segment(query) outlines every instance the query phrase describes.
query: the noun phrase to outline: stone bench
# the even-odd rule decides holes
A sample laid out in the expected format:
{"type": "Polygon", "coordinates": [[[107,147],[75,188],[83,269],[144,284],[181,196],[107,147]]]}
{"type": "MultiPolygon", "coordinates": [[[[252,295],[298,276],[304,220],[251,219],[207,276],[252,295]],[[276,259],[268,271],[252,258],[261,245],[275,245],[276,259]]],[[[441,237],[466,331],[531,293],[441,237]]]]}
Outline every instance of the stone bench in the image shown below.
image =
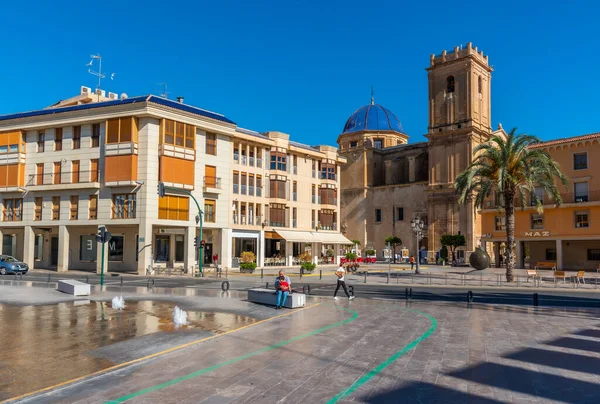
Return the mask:
{"type": "Polygon", "coordinates": [[[90,285],[76,280],[58,280],[58,291],[76,296],[85,296],[90,295],[91,291],[90,285]]]}
{"type": "MultiPolygon", "coordinates": [[[[248,301],[263,304],[275,306],[276,305],[277,295],[275,289],[256,288],[248,290],[248,301]]],[[[305,307],[306,303],[306,295],[301,293],[293,293],[288,295],[285,303],[281,306],[288,308],[296,308],[305,307]]]]}

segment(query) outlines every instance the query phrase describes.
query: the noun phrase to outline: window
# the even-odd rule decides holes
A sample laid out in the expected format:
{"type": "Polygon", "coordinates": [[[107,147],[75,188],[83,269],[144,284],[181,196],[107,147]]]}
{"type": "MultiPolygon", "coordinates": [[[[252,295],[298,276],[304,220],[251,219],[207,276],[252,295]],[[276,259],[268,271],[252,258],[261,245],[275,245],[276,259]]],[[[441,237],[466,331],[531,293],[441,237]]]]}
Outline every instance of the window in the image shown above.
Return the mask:
{"type": "Polygon", "coordinates": [[[196,127],[193,125],[188,125],[180,122],[164,119],[162,127],[163,136],[161,136],[161,143],[182,147],[190,148],[191,149],[195,148],[196,127]]]}
{"type": "Polygon", "coordinates": [[[316,187],[313,183],[312,188],[312,203],[315,204],[316,202],[316,187]]]}
{"type": "Polygon", "coordinates": [[[532,214],[531,217],[531,229],[543,229],[544,227],[543,219],[543,215],[539,214],[532,214]]]}
{"type": "Polygon", "coordinates": [[[315,217],[315,210],[312,210],[311,215],[311,228],[316,228],[315,217]]]}
{"type": "Polygon", "coordinates": [[[61,163],[59,162],[55,162],[53,166],[54,167],[53,176],[53,184],[61,184],[61,175],[62,177],[61,168],[61,163]]]}
{"type": "Polygon", "coordinates": [[[108,119],[106,127],[106,143],[137,142],[138,123],[137,118],[131,117],[126,117],[122,118],[108,119]]]}
{"type": "Polygon", "coordinates": [[[246,195],[247,193],[247,186],[248,178],[247,173],[243,172],[241,176],[241,193],[242,195],[246,195]]]}
{"type": "Polygon", "coordinates": [[[256,177],[256,196],[261,197],[262,195],[262,176],[258,175],[256,177]]]}
{"type": "Polygon", "coordinates": [[[41,221],[43,217],[43,198],[41,197],[36,197],[35,199],[34,212],[34,220],[37,221],[41,221]]]}
{"type": "Polygon", "coordinates": [[[374,139],[373,142],[373,147],[377,149],[382,149],[383,147],[383,139],[374,139]]]}
{"type": "Polygon", "coordinates": [[[53,197],[52,198],[52,220],[60,220],[60,196],[55,196],[53,197]]]}
{"type": "Polygon", "coordinates": [[[478,76],[478,93],[481,94],[482,94],[482,77],[480,76],[478,76]]]}
{"type": "Polygon", "coordinates": [[[333,188],[320,188],[319,191],[320,203],[322,204],[337,205],[337,190],[333,188]]]}
{"type": "Polygon", "coordinates": [[[75,149],[80,149],[81,131],[81,126],[74,126],[73,128],[72,141],[72,148],[75,149]]]}
{"type": "Polygon", "coordinates": [[[23,203],[23,199],[4,199],[3,208],[3,221],[9,221],[7,222],[16,221],[21,221],[22,219],[23,203]]]}
{"type": "Polygon", "coordinates": [[[203,184],[207,187],[213,188],[217,188],[216,166],[211,166],[205,165],[205,184],[203,184]]]}
{"type": "Polygon", "coordinates": [[[292,227],[295,228],[297,227],[297,208],[293,208],[292,213],[292,227]]]}
{"type": "Polygon", "coordinates": [[[172,220],[182,220],[186,221],[189,220],[189,198],[171,195],[167,195],[164,197],[159,199],[159,219],[172,220]]]}
{"type": "Polygon", "coordinates": [[[382,210],[380,209],[375,209],[375,222],[378,223],[382,222],[382,210]]]}
{"type": "Polygon", "coordinates": [[[356,141],[351,141],[350,143],[350,147],[356,147],[358,146],[358,142],[356,141]]]}
{"type": "Polygon", "coordinates": [[[531,195],[530,206],[536,206],[538,200],[543,206],[544,202],[544,191],[543,187],[535,187],[534,194],[531,195]]]}
{"type": "Polygon", "coordinates": [[[239,194],[239,181],[240,175],[239,177],[239,172],[235,171],[233,173],[233,193],[235,194],[239,194]]]}
{"type": "Polygon", "coordinates": [[[316,166],[316,161],[314,160],[312,160],[312,177],[315,178],[316,178],[316,171],[317,173],[316,166]]]}
{"type": "Polygon", "coordinates": [[[233,150],[233,154],[234,162],[239,162],[239,144],[234,143],[233,150]]]}
{"type": "Polygon", "coordinates": [[[588,200],[588,182],[581,182],[577,183],[574,183],[575,202],[577,203],[582,202],[587,202],[588,200]]]}
{"type": "Polygon", "coordinates": [[[99,180],[99,160],[97,159],[91,159],[90,162],[90,182],[98,182],[99,180]]]}
{"type": "Polygon", "coordinates": [[[335,224],[335,215],[333,210],[328,210],[324,209],[324,210],[319,211],[319,226],[321,229],[328,230],[334,230],[335,224]]]}
{"type": "Polygon", "coordinates": [[[76,195],[71,195],[70,198],[70,220],[77,220],[78,218],[79,197],[76,195]]]}
{"type": "Polygon", "coordinates": [[[556,261],[557,257],[556,249],[546,249],[545,254],[545,260],[550,261],[556,261]]]}
{"type": "Polygon", "coordinates": [[[100,135],[100,124],[98,123],[92,125],[91,142],[91,146],[92,148],[97,147],[99,147],[100,135]]]}
{"type": "Polygon", "coordinates": [[[184,236],[182,235],[175,235],[175,262],[183,262],[184,260],[185,245],[184,240],[184,236]]]}
{"type": "Polygon", "coordinates": [[[589,226],[589,213],[586,211],[583,211],[579,212],[575,212],[575,227],[578,228],[588,228],[589,226]]]}
{"type": "Polygon", "coordinates": [[[286,199],[286,188],[287,182],[284,180],[275,179],[271,179],[270,182],[270,197],[273,198],[286,199]]]}
{"type": "Polygon", "coordinates": [[[44,152],[45,148],[45,133],[44,131],[40,131],[38,132],[37,145],[37,151],[41,153],[42,152],[44,152]]]}
{"type": "MultiPolygon", "coordinates": [[[[112,198],[113,201],[112,216],[113,219],[121,219],[136,218],[136,194],[115,194],[112,198]]],[[[159,198],[159,202],[166,198],[159,198]]]]}
{"type": "Polygon", "coordinates": [[[116,261],[121,262],[123,261],[124,243],[124,235],[112,235],[110,241],[106,244],[108,244],[108,261],[116,261]]]}
{"type": "Polygon", "coordinates": [[[42,163],[38,163],[36,166],[36,176],[35,185],[43,185],[44,183],[44,164],[42,163]]]}
{"type": "Polygon", "coordinates": [[[89,261],[91,262],[96,261],[97,255],[96,249],[98,244],[96,240],[96,235],[81,235],[80,238],[80,261],[89,261]]]}
{"type": "Polygon", "coordinates": [[[453,75],[447,77],[447,87],[446,92],[449,93],[454,93],[455,89],[455,79],[453,75]]]}
{"type": "Polygon", "coordinates": [[[98,199],[97,195],[90,195],[89,198],[89,220],[93,220],[97,219],[97,207],[98,199]]]}
{"type": "Polygon", "coordinates": [[[398,209],[397,207],[397,211],[396,220],[399,221],[404,221],[404,209],[403,207],[399,207],[398,209]]]}
{"type": "Polygon", "coordinates": [[[215,208],[216,206],[216,201],[214,200],[210,200],[206,199],[204,203],[204,221],[207,222],[214,223],[216,220],[216,212],[215,208]]]}
{"type": "Polygon", "coordinates": [[[331,163],[332,162],[328,162],[326,163],[322,163],[321,168],[321,179],[336,180],[335,170],[336,168],[335,164],[331,163]]]}
{"type": "Polygon", "coordinates": [[[185,140],[185,147],[188,148],[192,149],[194,148],[196,133],[196,127],[192,125],[186,125],[185,140]]]}
{"type": "Polygon", "coordinates": [[[72,178],[72,183],[79,183],[80,181],[80,162],[79,160],[76,160],[72,161],[72,170],[71,174],[72,178]]]}
{"type": "Polygon", "coordinates": [[[294,181],[293,184],[293,188],[292,199],[293,201],[297,201],[297,181],[294,181]]]}
{"type": "Polygon", "coordinates": [[[592,261],[600,261],[600,249],[588,249],[587,252],[587,260],[592,261]]]}
{"type": "Polygon", "coordinates": [[[43,259],[44,235],[40,234],[36,234],[34,244],[34,259],[38,261],[43,259]]]}
{"type": "Polygon", "coordinates": [[[505,217],[506,216],[496,216],[495,219],[495,231],[504,231],[506,230],[505,217]]]}
{"type": "Polygon", "coordinates": [[[207,133],[206,136],[206,146],[205,153],[209,155],[217,155],[217,147],[216,134],[212,133],[207,133]]]}
{"type": "Polygon", "coordinates": [[[269,204],[269,216],[270,226],[279,227],[285,227],[285,205],[279,204],[269,204]]]}
{"type": "Polygon", "coordinates": [[[587,154],[586,152],[583,153],[575,153],[574,156],[574,169],[577,170],[588,169],[587,154]]]}
{"type": "Polygon", "coordinates": [[[56,130],[55,128],[54,145],[54,151],[61,151],[62,149],[62,128],[57,128],[56,130]]]}
{"type": "Polygon", "coordinates": [[[272,151],[270,155],[270,169],[273,170],[287,171],[287,155],[284,153],[280,152],[272,151]]]}

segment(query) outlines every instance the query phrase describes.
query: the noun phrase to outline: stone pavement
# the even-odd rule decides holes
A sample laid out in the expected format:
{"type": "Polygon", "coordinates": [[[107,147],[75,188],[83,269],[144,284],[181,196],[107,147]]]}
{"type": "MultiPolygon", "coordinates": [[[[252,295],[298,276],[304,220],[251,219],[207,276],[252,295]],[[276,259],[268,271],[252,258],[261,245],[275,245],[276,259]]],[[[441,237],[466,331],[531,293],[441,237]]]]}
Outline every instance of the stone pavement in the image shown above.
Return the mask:
{"type": "Polygon", "coordinates": [[[286,315],[244,328],[49,392],[22,402],[85,403],[121,402],[142,403],[320,403],[347,402],[384,403],[509,403],[540,403],[545,402],[595,403],[600,401],[600,310],[594,309],[523,308],[525,307],[378,301],[359,299],[353,301],[310,298],[319,306],[297,311],[282,311],[286,315]]]}

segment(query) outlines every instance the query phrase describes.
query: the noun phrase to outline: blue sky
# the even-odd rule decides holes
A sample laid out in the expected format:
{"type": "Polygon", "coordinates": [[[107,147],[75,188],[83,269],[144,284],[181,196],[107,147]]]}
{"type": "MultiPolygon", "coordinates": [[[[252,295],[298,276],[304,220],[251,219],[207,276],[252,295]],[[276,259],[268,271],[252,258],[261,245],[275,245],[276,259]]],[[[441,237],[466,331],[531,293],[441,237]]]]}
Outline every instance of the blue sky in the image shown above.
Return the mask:
{"type": "Polygon", "coordinates": [[[157,83],[166,82],[172,99],[182,94],[189,104],[223,113],[241,126],[260,131],[277,130],[291,134],[296,140],[311,144],[334,144],[347,118],[356,109],[369,102],[371,85],[375,86],[375,100],[397,114],[412,142],[421,141],[427,129],[427,75],[429,55],[471,41],[488,55],[495,70],[492,79],[492,118],[494,128],[500,121],[506,129],[517,125],[520,131],[532,133],[543,139],[572,136],[600,131],[598,115],[600,83],[596,72],[600,63],[600,36],[596,27],[600,6],[591,1],[562,2],[554,1],[453,2],[441,1],[418,2],[386,1],[241,1],[149,2],[120,1],[87,2],[77,1],[8,2],[2,6],[0,73],[3,95],[0,99],[0,114],[41,108],[78,93],[80,84],[95,87],[95,78],[88,74],[85,66],[91,53],[101,53],[106,72],[116,72],[115,81],[104,80],[103,89],[132,96],[161,92],[157,83]]]}

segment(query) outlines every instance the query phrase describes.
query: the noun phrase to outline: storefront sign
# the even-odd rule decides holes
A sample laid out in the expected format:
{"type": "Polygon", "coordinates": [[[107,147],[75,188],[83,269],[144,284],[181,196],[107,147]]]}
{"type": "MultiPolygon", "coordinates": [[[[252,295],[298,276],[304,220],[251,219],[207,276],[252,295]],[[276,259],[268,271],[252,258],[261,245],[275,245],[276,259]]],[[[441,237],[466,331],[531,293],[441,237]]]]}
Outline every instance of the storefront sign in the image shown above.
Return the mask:
{"type": "Polygon", "coordinates": [[[158,232],[160,234],[185,234],[185,229],[173,228],[160,228],[158,232]]]}
{"type": "Polygon", "coordinates": [[[550,231],[533,231],[529,232],[525,232],[525,237],[549,237],[550,235],[550,231]]]}

